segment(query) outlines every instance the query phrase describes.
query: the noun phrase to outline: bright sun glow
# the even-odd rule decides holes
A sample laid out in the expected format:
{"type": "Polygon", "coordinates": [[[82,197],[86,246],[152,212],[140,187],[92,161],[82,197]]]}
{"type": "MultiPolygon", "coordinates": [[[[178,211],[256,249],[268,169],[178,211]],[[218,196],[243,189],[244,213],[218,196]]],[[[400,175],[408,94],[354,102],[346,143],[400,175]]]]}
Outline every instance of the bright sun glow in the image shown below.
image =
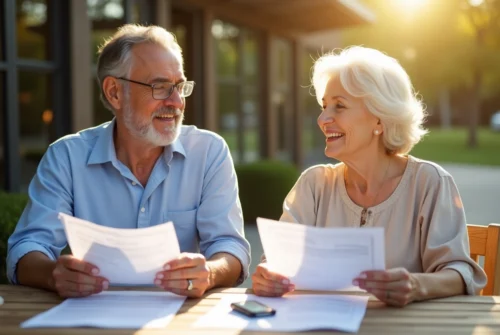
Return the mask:
{"type": "Polygon", "coordinates": [[[413,13],[413,12],[421,10],[424,6],[429,5],[429,1],[427,0],[393,0],[393,1],[400,9],[409,13],[413,13]]]}
{"type": "Polygon", "coordinates": [[[475,6],[479,6],[485,1],[483,0],[470,0],[468,1],[470,5],[475,6]]]}

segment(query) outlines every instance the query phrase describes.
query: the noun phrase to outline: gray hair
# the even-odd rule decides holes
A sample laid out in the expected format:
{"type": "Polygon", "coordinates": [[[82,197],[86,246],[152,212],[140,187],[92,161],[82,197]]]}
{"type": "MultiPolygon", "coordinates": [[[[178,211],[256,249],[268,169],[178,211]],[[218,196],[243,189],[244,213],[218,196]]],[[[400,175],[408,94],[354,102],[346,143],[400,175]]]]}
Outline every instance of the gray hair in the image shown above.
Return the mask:
{"type": "Polygon", "coordinates": [[[110,38],[103,43],[98,52],[99,56],[97,64],[97,76],[100,89],[100,98],[104,106],[114,114],[114,110],[105,95],[102,88],[102,84],[105,78],[109,76],[116,77],[127,77],[130,71],[131,65],[131,50],[135,45],[143,43],[150,43],[160,46],[173,53],[178,59],[181,64],[183,63],[182,51],[173,34],[161,27],[157,26],[145,26],[134,24],[126,24],[119,28],[117,32],[110,38]]]}
{"type": "Polygon", "coordinates": [[[315,62],[313,69],[312,84],[315,90],[317,100],[321,106],[328,81],[332,78],[338,76],[343,87],[351,96],[362,99],[368,110],[381,121],[384,130],[383,135],[384,146],[389,154],[407,154],[421,139],[427,132],[423,127],[426,115],[424,106],[415,93],[408,75],[396,59],[388,56],[377,50],[356,46],[343,50],[338,53],[332,52],[324,55],[315,62]]]}

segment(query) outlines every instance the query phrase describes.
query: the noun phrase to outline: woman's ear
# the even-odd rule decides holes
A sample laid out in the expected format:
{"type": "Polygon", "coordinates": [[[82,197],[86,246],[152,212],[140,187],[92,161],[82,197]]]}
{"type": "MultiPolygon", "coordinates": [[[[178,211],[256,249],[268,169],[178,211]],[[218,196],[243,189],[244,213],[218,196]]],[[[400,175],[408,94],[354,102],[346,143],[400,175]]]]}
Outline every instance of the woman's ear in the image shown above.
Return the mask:
{"type": "Polygon", "coordinates": [[[102,87],[103,92],[107,100],[110,104],[115,110],[121,109],[123,104],[123,95],[121,89],[121,87],[116,78],[109,76],[103,80],[102,87]]]}

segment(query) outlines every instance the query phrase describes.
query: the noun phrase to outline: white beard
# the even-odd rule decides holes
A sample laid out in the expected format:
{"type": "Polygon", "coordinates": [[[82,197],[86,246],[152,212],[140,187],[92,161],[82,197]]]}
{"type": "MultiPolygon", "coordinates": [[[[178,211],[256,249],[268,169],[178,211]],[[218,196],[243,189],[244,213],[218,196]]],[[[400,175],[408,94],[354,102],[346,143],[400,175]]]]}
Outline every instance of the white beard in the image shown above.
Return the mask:
{"type": "Polygon", "coordinates": [[[170,145],[178,138],[183,121],[184,116],[183,112],[178,109],[168,108],[170,107],[164,107],[154,112],[150,120],[134,120],[134,112],[127,101],[126,106],[123,111],[124,119],[124,124],[128,131],[135,137],[145,140],[155,146],[161,147],[170,145]],[[165,127],[164,129],[165,133],[163,134],[157,131],[153,125],[153,121],[156,116],[164,114],[175,114],[176,118],[174,126],[165,127]]]}

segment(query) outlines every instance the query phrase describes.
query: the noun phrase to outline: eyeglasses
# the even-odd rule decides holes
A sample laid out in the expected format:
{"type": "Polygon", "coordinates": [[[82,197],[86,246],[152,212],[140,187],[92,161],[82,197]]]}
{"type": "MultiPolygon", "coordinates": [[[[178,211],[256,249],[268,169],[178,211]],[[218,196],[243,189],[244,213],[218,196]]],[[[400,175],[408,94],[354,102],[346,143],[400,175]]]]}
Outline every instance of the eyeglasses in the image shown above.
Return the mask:
{"type": "Polygon", "coordinates": [[[129,79],[122,77],[118,77],[118,79],[141,85],[146,86],[151,88],[152,92],[152,97],[157,100],[163,100],[169,98],[173,92],[176,87],[181,97],[187,97],[191,95],[194,87],[195,83],[194,81],[183,81],[176,84],[165,82],[150,84],[145,83],[129,79]]]}

